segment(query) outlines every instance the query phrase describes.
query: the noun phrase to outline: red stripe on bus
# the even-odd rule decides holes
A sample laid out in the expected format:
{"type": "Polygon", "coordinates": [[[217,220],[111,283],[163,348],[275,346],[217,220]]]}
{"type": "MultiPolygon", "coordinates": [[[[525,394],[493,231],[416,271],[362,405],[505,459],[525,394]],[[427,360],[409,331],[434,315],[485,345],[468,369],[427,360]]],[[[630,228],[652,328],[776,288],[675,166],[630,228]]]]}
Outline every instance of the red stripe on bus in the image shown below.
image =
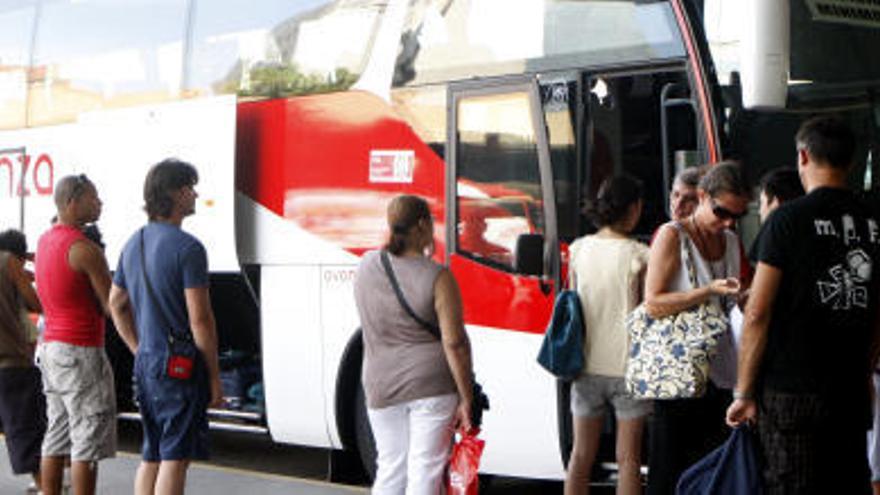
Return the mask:
{"type": "Polygon", "coordinates": [[[707,83],[702,61],[696,48],[694,40],[694,35],[683,8],[681,5],[681,0],[672,0],[671,2],[676,18],[685,41],[689,59],[695,68],[694,72],[698,94],[704,119],[706,123],[706,132],[709,146],[710,158],[710,163],[715,163],[720,159],[717,148],[715,122],[714,117],[711,111],[711,103],[707,94],[707,83]]]}

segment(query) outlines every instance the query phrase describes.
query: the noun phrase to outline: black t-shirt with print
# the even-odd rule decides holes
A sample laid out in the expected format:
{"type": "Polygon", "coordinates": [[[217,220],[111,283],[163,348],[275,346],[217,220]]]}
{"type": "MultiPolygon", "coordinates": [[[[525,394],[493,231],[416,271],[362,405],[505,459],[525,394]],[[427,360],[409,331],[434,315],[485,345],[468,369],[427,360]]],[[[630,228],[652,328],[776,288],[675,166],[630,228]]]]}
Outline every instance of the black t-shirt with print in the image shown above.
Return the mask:
{"type": "Polygon", "coordinates": [[[871,210],[852,193],[845,189],[820,188],[803,197],[783,204],[767,220],[758,236],[757,261],[781,269],[782,277],[773,308],[766,349],[758,381],[764,386],[778,392],[811,393],[842,400],[852,406],[865,404],[868,399],[868,356],[877,285],[872,269],[880,257],[880,228],[871,210]]]}

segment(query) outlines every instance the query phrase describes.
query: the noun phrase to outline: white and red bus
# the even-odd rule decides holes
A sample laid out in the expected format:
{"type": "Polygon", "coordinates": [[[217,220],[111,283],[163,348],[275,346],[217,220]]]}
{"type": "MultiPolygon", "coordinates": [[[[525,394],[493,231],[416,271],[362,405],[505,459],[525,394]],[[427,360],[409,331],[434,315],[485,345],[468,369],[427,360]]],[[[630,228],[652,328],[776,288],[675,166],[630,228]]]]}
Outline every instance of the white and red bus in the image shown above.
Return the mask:
{"type": "MultiPolygon", "coordinates": [[[[105,205],[100,223],[112,269],[124,241],[143,221],[141,186],[148,166],[170,155],[194,163],[200,172],[198,213],[184,225],[207,244],[212,275],[212,298],[218,324],[230,407],[213,414],[226,425],[268,431],[275,441],[360,453],[369,469],[371,442],[359,379],[362,348],[351,283],[361,254],[384,243],[386,201],[404,191],[427,197],[436,219],[437,260],[449,266],[461,285],[477,375],[490,395],[492,410],[485,415],[483,472],[538,478],[560,478],[571,439],[566,387],[537,366],[535,358],[564,269],[566,243],[588,231],[579,209],[605,176],[623,171],[646,182],[646,208],[638,233],[649,234],[665,217],[666,195],[676,164],[714,162],[721,157],[721,101],[695,1],[687,0],[335,0],[17,0],[0,4],[0,225],[24,229],[32,245],[50,223],[54,182],[66,174],[87,173],[96,184],[105,205]]],[[[127,398],[126,361],[116,357],[120,399],[127,398]]]]}

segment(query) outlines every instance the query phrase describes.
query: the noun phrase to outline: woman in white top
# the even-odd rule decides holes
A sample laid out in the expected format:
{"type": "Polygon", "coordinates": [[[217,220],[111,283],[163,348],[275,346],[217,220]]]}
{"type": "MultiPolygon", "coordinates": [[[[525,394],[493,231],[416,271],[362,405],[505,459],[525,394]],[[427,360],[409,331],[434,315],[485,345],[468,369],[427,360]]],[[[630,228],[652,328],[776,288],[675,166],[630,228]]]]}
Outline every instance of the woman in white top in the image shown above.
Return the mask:
{"type": "MultiPolygon", "coordinates": [[[[701,179],[698,188],[699,201],[696,210],[686,219],[669,222],[661,227],[651,247],[645,286],[646,308],[651,316],[657,318],[673,314],[711,300],[729,307],[740,293],[740,250],[737,236],[731,229],[747,211],[749,192],[737,163],[725,162],[711,167],[701,179]],[[683,234],[696,269],[697,287],[692,287],[681,256],[681,240],[683,234]]],[[[732,335],[728,332],[722,336],[717,356],[710,362],[710,382],[704,397],[688,399],[658,400],[654,402],[654,417],[652,423],[647,494],[672,494],[684,470],[723,442],[727,432],[724,422],[726,408],[730,401],[730,391],[736,379],[736,358],[732,335]]]]}
{"type": "Polygon", "coordinates": [[[620,476],[617,489],[618,494],[639,493],[641,488],[639,476],[641,439],[645,416],[650,412],[650,402],[634,399],[626,393],[623,377],[629,344],[624,322],[627,314],[639,303],[644,272],[648,258],[648,247],[628,237],[639,221],[642,208],[642,185],[637,179],[624,175],[606,180],[600,188],[595,202],[587,212],[599,230],[595,235],[588,235],[577,240],[570,246],[570,287],[575,288],[580,296],[586,328],[584,348],[585,368],[581,376],[573,382],[571,405],[574,427],[574,443],[565,484],[565,495],[589,493],[589,478],[598,448],[604,415],[610,404],[618,423],[616,453],[620,476]]]}

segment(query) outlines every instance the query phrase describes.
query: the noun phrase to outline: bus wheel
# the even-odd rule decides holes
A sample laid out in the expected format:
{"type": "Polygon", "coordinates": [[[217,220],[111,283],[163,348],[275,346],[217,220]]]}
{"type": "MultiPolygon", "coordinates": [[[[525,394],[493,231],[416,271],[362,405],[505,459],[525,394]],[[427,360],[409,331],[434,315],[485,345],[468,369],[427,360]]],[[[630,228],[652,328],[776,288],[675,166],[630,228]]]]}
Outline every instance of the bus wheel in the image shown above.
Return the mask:
{"type": "Polygon", "coordinates": [[[377,452],[367,412],[366,401],[363,385],[359,383],[357,389],[355,400],[355,409],[354,413],[356,441],[361,462],[369,480],[371,483],[375,479],[377,468],[377,452]]]}

